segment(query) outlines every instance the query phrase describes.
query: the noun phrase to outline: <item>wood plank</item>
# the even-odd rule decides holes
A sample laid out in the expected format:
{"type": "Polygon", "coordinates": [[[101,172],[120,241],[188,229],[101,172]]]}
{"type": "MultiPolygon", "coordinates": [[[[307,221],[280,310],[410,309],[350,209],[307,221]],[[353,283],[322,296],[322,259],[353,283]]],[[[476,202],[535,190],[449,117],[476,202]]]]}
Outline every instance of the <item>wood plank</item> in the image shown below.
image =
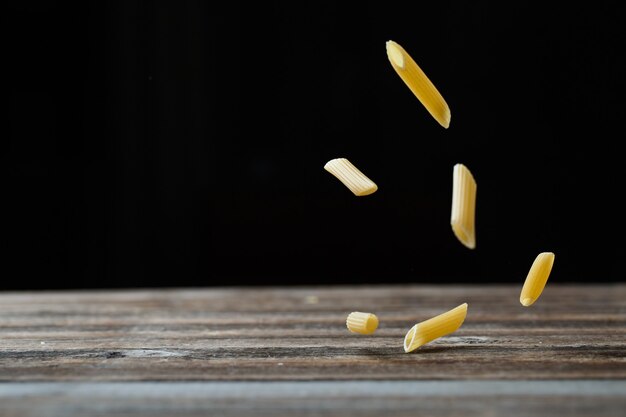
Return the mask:
{"type": "Polygon", "coordinates": [[[423,415],[449,417],[487,416],[534,417],[538,415],[611,417],[622,417],[626,407],[626,381],[600,380],[570,381],[549,380],[539,381],[379,381],[237,382],[194,382],[86,383],[40,383],[0,384],[0,408],[4,417],[73,417],[114,415],[119,416],[252,416],[291,416],[296,415],[319,416],[387,416],[394,417],[423,415]]]}
{"type": "Polygon", "coordinates": [[[626,285],[576,285],[552,284],[546,288],[540,300],[530,308],[521,307],[518,300],[520,287],[509,285],[475,286],[445,286],[423,285],[268,288],[239,288],[21,292],[0,294],[0,381],[295,380],[398,380],[581,379],[626,379],[626,285]],[[468,318],[455,334],[435,341],[410,354],[403,353],[402,343],[405,332],[415,323],[445,311],[463,302],[469,303],[468,318]],[[350,334],[344,326],[347,313],[356,310],[375,312],[380,318],[380,329],[372,336],[350,334]]]}

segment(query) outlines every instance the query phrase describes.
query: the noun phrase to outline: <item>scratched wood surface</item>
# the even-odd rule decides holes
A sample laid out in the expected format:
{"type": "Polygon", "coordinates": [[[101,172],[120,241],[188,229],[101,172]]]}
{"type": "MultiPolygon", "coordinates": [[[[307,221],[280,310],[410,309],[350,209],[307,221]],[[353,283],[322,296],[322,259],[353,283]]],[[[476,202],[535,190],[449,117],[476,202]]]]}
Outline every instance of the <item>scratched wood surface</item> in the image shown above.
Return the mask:
{"type": "Polygon", "coordinates": [[[385,415],[414,415],[419,407],[433,415],[492,415],[495,409],[514,416],[554,410],[572,415],[623,415],[626,403],[626,284],[589,285],[551,285],[547,286],[541,298],[529,309],[518,304],[520,286],[400,285],[376,286],[225,288],[24,292],[0,293],[0,415],[39,415],[86,415],[167,415],[171,406],[179,406],[179,415],[200,415],[210,409],[218,415],[293,415],[301,411],[311,415],[369,415],[367,410],[384,410],[385,415]],[[469,306],[466,321],[458,331],[407,354],[402,349],[404,334],[414,324],[466,302],[469,306]],[[345,317],[352,311],[374,312],[381,322],[373,336],[352,334],[345,328],[345,317]],[[453,398],[463,398],[465,405],[451,406],[453,398]],[[382,387],[395,387],[383,396],[382,387]],[[238,395],[212,395],[221,391],[238,395]]]}

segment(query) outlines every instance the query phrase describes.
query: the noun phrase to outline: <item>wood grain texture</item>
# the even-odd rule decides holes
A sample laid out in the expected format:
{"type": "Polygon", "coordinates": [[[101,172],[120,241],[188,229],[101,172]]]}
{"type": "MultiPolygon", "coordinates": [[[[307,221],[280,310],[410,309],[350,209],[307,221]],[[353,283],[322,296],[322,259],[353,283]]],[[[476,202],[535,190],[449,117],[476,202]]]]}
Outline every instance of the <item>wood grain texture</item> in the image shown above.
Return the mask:
{"type": "MultiPolygon", "coordinates": [[[[519,305],[519,286],[447,286],[415,285],[334,287],[173,289],[34,292],[0,293],[0,411],[0,415],[24,416],[36,411],[36,404],[57,408],[68,416],[82,415],[76,401],[100,407],[103,414],[140,415],[146,385],[165,382],[175,392],[181,384],[207,384],[204,389],[247,389],[244,384],[269,383],[304,388],[314,386],[341,392],[341,384],[371,384],[371,395],[346,391],[346,395],[329,402],[303,399],[299,404],[312,415],[375,415],[359,409],[363,403],[349,398],[372,397],[380,384],[431,384],[435,381],[493,391],[493,384],[510,384],[510,392],[498,397],[487,391],[466,400],[458,410],[451,406],[454,395],[432,399],[430,415],[461,415],[462,410],[479,412],[485,401],[494,407],[505,398],[501,410],[515,416],[560,407],[548,394],[535,398],[534,384],[561,384],[588,384],[586,397],[573,388],[556,395],[570,405],[581,405],[567,415],[610,415],[626,406],[626,285],[551,285],[547,287],[538,302],[528,309],[519,305]],[[457,332],[434,341],[407,355],[403,350],[403,337],[412,325],[465,302],[469,305],[466,321],[457,332]],[[345,319],[352,310],[374,312],[381,322],[374,335],[353,334],[346,329],[345,319]],[[117,387],[125,383],[130,391],[125,408],[111,411],[97,395],[99,387],[117,387]],[[57,389],[72,397],[71,389],[84,384],[92,389],[71,401],[61,402],[48,392],[57,389]],[[16,397],[16,388],[32,390],[16,397]],[[521,407],[516,414],[508,409],[517,405],[521,407]]],[[[266,410],[268,415],[283,415],[298,408],[298,403],[289,401],[291,391],[283,389],[274,398],[233,400],[243,411],[266,410]],[[278,408],[262,408],[270,402],[278,404],[278,408]]],[[[387,415],[414,415],[411,385],[399,385],[395,401],[383,398],[363,400],[375,409],[388,405],[387,415]]],[[[228,412],[228,401],[215,400],[217,415],[237,415],[237,406],[228,412]]],[[[189,405],[189,416],[204,409],[189,405]]],[[[144,409],[147,415],[161,415],[158,411],[144,409]]],[[[485,408],[485,416],[494,410],[485,408]]]]}
{"type": "Polygon", "coordinates": [[[540,301],[531,308],[523,308],[518,301],[519,288],[511,286],[477,287],[458,286],[444,287],[426,286],[310,288],[185,289],[175,290],[24,293],[0,295],[0,381],[50,381],[73,380],[125,381],[136,380],[287,380],[422,379],[483,379],[626,378],[626,286],[552,286],[547,288],[540,301]],[[466,323],[455,333],[424,346],[412,354],[404,354],[402,345],[405,333],[412,325],[464,302],[469,304],[466,323]],[[345,320],[350,311],[371,311],[378,315],[380,322],[378,331],[370,336],[352,334],[346,329],[345,320]]]}
{"type": "Polygon", "coordinates": [[[176,382],[38,383],[11,384],[3,390],[0,383],[0,408],[2,417],[27,417],[146,416],[156,417],[173,416],[270,416],[274,417],[293,416],[373,416],[409,417],[422,416],[460,417],[477,416],[505,416],[509,417],[568,416],[624,417],[626,382],[610,380],[560,381],[551,380],[533,381],[493,381],[306,381],[284,382],[270,381],[256,382],[234,381],[176,382]]]}

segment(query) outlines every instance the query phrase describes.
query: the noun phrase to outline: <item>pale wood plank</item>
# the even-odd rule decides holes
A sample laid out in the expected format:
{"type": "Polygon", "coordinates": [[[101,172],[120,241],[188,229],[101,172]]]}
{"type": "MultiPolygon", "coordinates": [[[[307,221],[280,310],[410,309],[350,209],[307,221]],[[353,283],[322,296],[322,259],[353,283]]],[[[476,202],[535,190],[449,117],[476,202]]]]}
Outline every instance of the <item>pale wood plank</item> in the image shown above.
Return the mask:
{"type": "Polygon", "coordinates": [[[112,383],[38,383],[0,384],[0,409],[5,417],[32,417],[137,416],[285,416],[385,416],[398,417],[422,415],[449,417],[462,416],[506,416],[510,417],[565,416],[621,417],[626,406],[626,381],[587,380],[583,381],[370,381],[256,382],[232,382],[174,383],[170,382],[112,383]]]}

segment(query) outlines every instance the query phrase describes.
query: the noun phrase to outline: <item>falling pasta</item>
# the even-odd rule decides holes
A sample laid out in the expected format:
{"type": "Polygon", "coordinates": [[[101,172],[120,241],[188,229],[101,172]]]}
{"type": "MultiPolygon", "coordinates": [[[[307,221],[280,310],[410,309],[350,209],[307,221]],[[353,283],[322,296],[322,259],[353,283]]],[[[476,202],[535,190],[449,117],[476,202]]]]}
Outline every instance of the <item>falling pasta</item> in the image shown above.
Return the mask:
{"type": "Polygon", "coordinates": [[[371,313],[361,312],[353,312],[348,315],[346,322],[346,325],[349,330],[354,333],[366,334],[370,334],[374,333],[378,326],[379,322],[377,316],[371,313]]]}
{"type": "Polygon", "coordinates": [[[407,333],[404,340],[404,350],[408,353],[431,341],[454,332],[462,325],[466,317],[468,305],[465,303],[449,311],[414,325],[407,333]]]}
{"type": "Polygon", "coordinates": [[[386,44],[387,55],[394,69],[400,77],[419,100],[440,125],[447,129],[450,123],[451,113],[448,105],[438,90],[412,58],[400,45],[395,42],[390,40],[386,44]]]}
{"type": "Polygon", "coordinates": [[[337,178],[357,196],[365,196],[374,193],[378,188],[376,184],[367,177],[351,163],[351,162],[344,158],[337,158],[327,162],[324,167],[324,169],[332,174],[337,178]]]}
{"type": "Polygon", "coordinates": [[[539,297],[543,291],[550,274],[555,258],[555,254],[551,252],[543,252],[536,257],[529,271],[520,294],[520,302],[523,306],[527,307],[533,304],[539,297]]]}
{"type": "Polygon", "coordinates": [[[475,221],[475,213],[477,186],[473,176],[467,167],[462,164],[456,164],[453,169],[453,189],[452,198],[451,221],[452,230],[459,241],[469,249],[474,249],[476,246],[475,221]]]}

